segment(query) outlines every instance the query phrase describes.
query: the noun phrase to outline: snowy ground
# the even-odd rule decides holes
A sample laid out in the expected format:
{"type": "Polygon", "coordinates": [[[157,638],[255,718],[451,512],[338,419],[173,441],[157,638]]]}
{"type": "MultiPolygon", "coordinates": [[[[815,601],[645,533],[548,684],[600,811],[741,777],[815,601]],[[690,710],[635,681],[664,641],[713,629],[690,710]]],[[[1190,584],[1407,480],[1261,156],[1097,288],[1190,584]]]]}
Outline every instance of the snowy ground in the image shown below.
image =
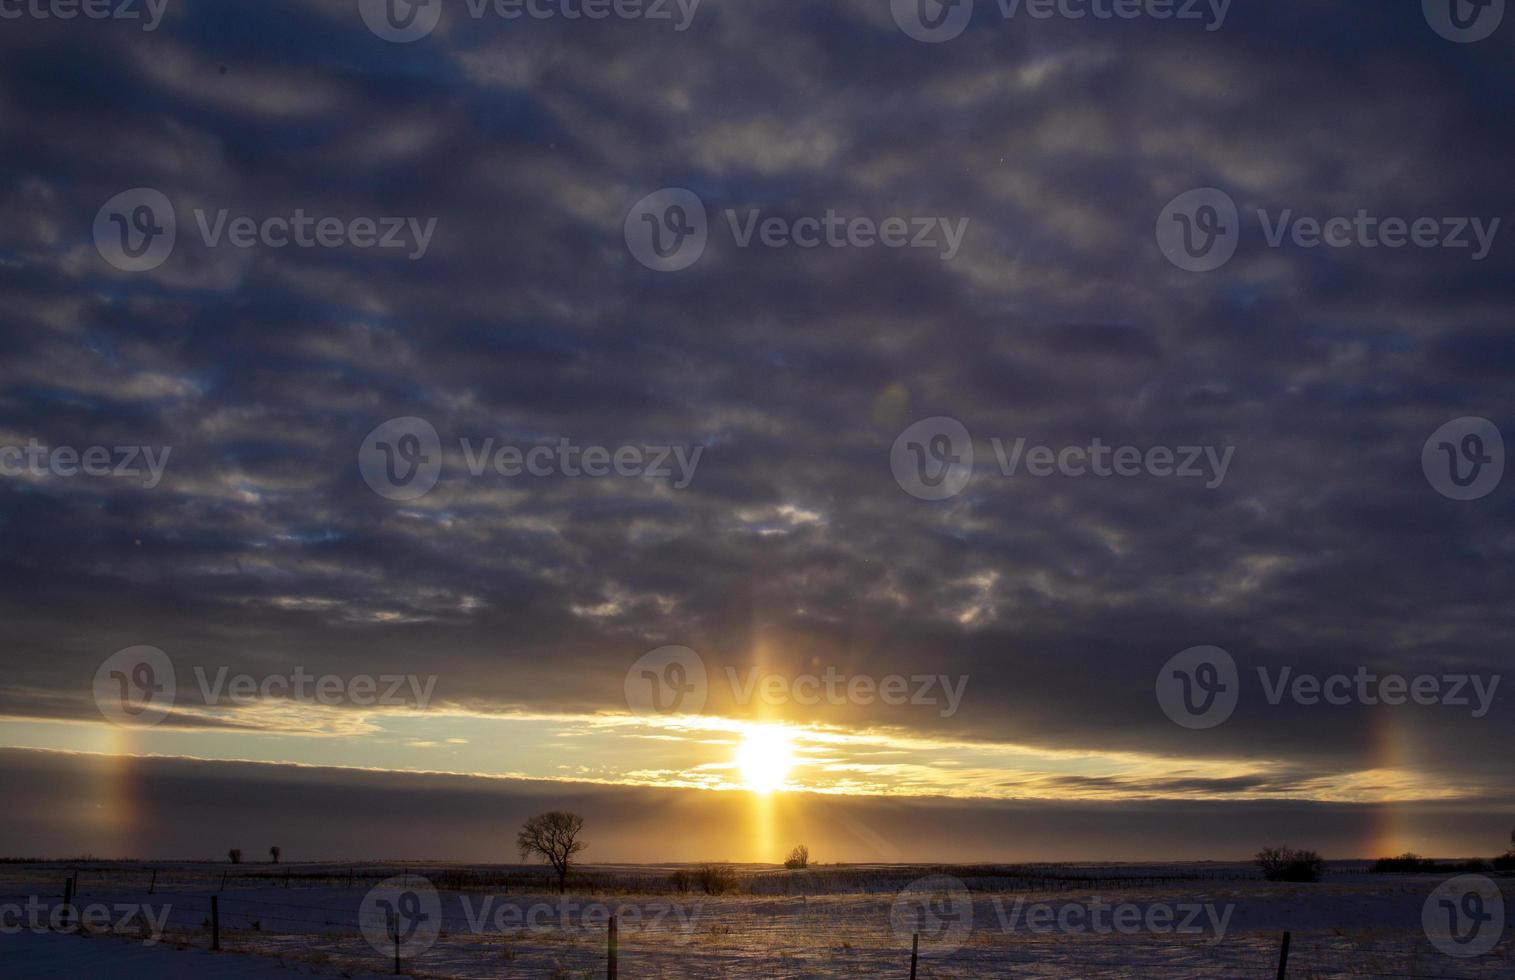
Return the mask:
{"type": "MultiPolygon", "coordinates": [[[[1258,880],[1245,867],[1216,865],[963,871],[959,882],[923,868],[823,869],[797,874],[743,868],[742,895],[714,897],[665,890],[662,871],[618,868],[596,871],[596,890],[576,890],[566,900],[512,883],[536,881],[501,869],[294,866],[288,869],[145,864],[0,865],[0,906],[33,904],[43,918],[61,902],[62,879],[78,870],[77,909],[95,908],[94,936],[22,932],[0,936],[0,975],[7,977],[268,977],[385,975],[393,971],[392,949],[378,950],[361,934],[361,912],[373,886],[395,874],[408,886],[422,878],[439,883],[433,940],[423,934],[402,952],[405,972],[431,977],[603,977],[609,911],[618,913],[622,978],[907,976],[914,932],[922,933],[921,977],[1274,977],[1283,931],[1293,932],[1290,977],[1515,977],[1515,938],[1508,927],[1491,953],[1471,958],[1448,957],[1429,942],[1422,929],[1422,906],[1443,875],[1378,876],[1340,867],[1320,885],[1275,885],[1258,880]],[[211,896],[218,900],[223,952],[208,953],[211,896]],[[900,889],[925,876],[925,889],[900,901],[900,889]]],[[[1507,901],[1515,896],[1515,880],[1499,879],[1507,901]]]]}
{"type": "Polygon", "coordinates": [[[164,945],[150,947],[118,939],[57,934],[24,932],[0,938],[0,974],[10,980],[48,980],[59,977],[100,978],[150,978],[154,980],[200,980],[210,977],[232,980],[298,980],[315,976],[377,977],[378,973],[340,973],[299,963],[286,963],[264,957],[176,948],[164,945]]]}

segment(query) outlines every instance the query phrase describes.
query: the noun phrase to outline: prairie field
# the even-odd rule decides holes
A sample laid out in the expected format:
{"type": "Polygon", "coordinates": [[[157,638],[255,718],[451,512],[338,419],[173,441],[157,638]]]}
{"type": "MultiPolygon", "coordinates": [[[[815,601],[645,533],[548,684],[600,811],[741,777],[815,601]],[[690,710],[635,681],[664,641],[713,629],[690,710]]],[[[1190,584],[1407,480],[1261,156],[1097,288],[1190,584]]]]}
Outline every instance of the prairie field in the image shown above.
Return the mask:
{"type": "Polygon", "coordinates": [[[1336,863],[1320,884],[1269,883],[1247,865],[1214,863],[944,867],[885,865],[815,866],[799,872],[768,866],[585,866],[574,873],[563,896],[539,867],[383,863],[259,865],[80,861],[0,864],[0,903],[17,915],[56,916],[72,879],[72,918],[40,929],[8,929],[0,941],[10,978],[73,975],[278,977],[297,975],[373,976],[394,974],[393,930],[370,919],[373,908],[398,909],[422,925],[402,931],[399,970],[409,976],[446,978],[607,976],[610,918],[615,916],[618,976],[660,978],[909,976],[913,950],[919,977],[1275,977],[1285,931],[1291,935],[1287,976],[1303,978],[1389,977],[1486,978],[1515,976],[1508,936],[1484,956],[1449,956],[1428,940],[1421,916],[1428,897],[1446,875],[1373,875],[1362,864],[1336,863]]]}

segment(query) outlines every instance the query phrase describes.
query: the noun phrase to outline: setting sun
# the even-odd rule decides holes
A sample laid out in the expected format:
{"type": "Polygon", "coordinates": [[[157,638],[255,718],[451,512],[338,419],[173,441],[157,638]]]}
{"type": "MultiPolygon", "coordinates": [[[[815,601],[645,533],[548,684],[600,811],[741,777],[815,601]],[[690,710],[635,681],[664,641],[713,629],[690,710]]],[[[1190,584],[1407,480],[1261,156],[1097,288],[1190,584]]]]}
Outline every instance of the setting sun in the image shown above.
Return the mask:
{"type": "Polygon", "coordinates": [[[749,730],[737,754],[737,760],[746,787],[755,792],[767,793],[782,787],[794,763],[793,745],[789,733],[778,727],[761,727],[749,730]]]}

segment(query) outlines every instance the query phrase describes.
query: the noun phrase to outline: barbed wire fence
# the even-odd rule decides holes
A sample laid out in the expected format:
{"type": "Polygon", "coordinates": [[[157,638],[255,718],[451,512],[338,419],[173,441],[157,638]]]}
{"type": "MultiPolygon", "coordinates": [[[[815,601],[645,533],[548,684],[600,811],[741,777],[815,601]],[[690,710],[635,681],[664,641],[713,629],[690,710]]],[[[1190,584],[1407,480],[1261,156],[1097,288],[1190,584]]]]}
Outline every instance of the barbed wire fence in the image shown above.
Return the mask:
{"type": "MultiPolygon", "coordinates": [[[[414,954],[400,946],[394,957],[366,937],[352,889],[366,887],[382,874],[354,869],[316,873],[224,872],[215,888],[188,889],[207,880],[203,872],[152,874],[145,888],[165,914],[158,924],[163,945],[270,957],[355,971],[458,977],[773,977],[870,974],[927,978],[1012,977],[1288,977],[1321,980],[1356,978],[1474,980],[1515,976],[1508,951],[1478,960],[1454,960],[1433,950],[1423,937],[1403,929],[1370,936],[1318,933],[1213,937],[1048,935],[974,927],[962,943],[940,951],[918,934],[903,936],[890,927],[890,900],[858,901],[859,896],[779,896],[733,900],[678,896],[687,914],[641,915],[642,907],[679,905],[662,901],[536,902],[556,915],[514,928],[495,928],[487,906],[464,905],[464,914],[438,912],[436,940],[414,954]],[[604,916],[585,914],[591,908],[607,910],[604,916]]],[[[104,932],[81,921],[81,910],[91,902],[142,896],[142,875],[113,870],[81,879],[73,873],[47,894],[51,922],[66,932],[104,932]]],[[[516,880],[517,895],[544,894],[531,887],[549,878],[516,880]]],[[[148,923],[139,921],[131,938],[149,940],[148,923]]]]}

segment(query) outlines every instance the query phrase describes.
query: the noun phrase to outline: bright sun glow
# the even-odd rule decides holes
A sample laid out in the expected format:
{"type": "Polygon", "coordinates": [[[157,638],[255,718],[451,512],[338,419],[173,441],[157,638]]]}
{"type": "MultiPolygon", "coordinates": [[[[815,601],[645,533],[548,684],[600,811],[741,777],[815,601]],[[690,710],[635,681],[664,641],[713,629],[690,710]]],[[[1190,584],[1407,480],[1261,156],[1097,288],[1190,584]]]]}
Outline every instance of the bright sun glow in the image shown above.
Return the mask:
{"type": "Polygon", "coordinates": [[[767,793],[781,788],[794,763],[793,748],[790,734],[779,727],[760,727],[749,730],[737,754],[737,763],[741,771],[745,786],[754,792],[767,793]]]}

